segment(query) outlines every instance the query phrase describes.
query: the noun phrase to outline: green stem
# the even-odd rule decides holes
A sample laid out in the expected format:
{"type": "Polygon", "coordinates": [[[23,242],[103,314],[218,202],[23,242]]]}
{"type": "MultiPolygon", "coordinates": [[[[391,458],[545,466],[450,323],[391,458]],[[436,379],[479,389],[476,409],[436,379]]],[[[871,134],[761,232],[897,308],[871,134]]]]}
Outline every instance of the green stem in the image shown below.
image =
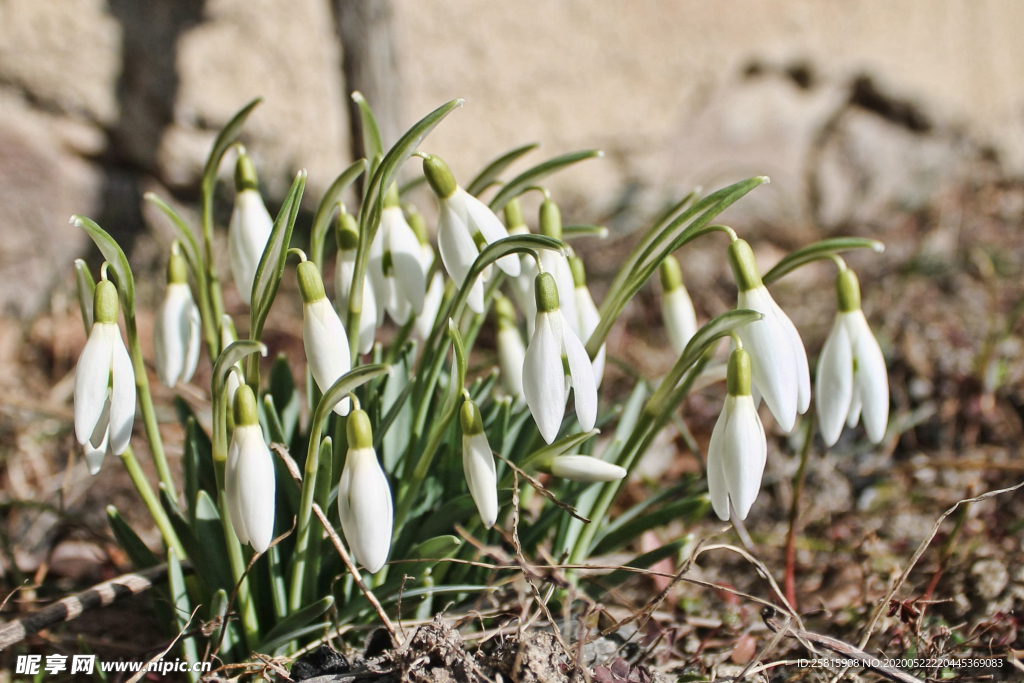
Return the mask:
{"type": "Polygon", "coordinates": [[[187,555],[165,511],[158,498],[145,476],[131,448],[130,446],[119,456],[144,503],[150,512],[168,547],[173,548],[180,558],[185,558],[187,555]]]}
{"type": "Polygon", "coordinates": [[[226,502],[224,482],[225,474],[225,461],[214,459],[214,469],[218,492],[218,502],[233,578],[237,587],[236,595],[242,622],[242,628],[249,651],[254,652],[260,641],[260,630],[257,616],[248,581],[247,566],[242,548],[233,528],[226,502]]]}
{"type": "Polygon", "coordinates": [[[789,525],[786,537],[785,556],[784,591],[790,606],[796,611],[797,607],[795,579],[795,545],[800,503],[805,482],[806,470],[809,458],[810,448],[813,441],[815,425],[815,413],[812,412],[808,419],[798,468],[793,480],[793,492],[788,521],[789,525]]]}
{"type": "Polygon", "coordinates": [[[151,453],[161,482],[165,485],[172,500],[178,501],[173,479],[168,465],[151,394],[134,316],[125,315],[130,354],[139,403],[142,411],[145,430],[151,453]]]}

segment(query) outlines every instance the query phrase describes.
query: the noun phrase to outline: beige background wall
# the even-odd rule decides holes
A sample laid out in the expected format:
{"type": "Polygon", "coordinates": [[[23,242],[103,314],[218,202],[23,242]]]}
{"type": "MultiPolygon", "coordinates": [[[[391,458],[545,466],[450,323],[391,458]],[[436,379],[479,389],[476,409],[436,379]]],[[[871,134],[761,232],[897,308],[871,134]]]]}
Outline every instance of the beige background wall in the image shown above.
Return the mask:
{"type": "MultiPolygon", "coordinates": [[[[708,187],[758,172],[773,176],[772,186],[753,207],[771,220],[807,223],[804,181],[808,151],[817,131],[847,101],[854,76],[868,73],[882,92],[915,103],[934,124],[931,136],[911,135],[870,115],[848,120],[850,154],[890,175],[890,188],[872,201],[892,202],[892,192],[931,192],[957,156],[955,138],[994,146],[1007,170],[1024,171],[1024,4],[1013,0],[733,0],[729,2],[533,0],[518,2],[395,0],[406,122],[412,121],[444,100],[465,96],[468,104],[440,128],[426,147],[447,157],[461,178],[507,147],[536,139],[546,146],[537,156],[599,146],[608,156],[561,176],[553,185],[578,219],[606,216],[617,206],[643,213],[672,191],[700,182],[708,187]],[[814,86],[802,89],[784,71],[796,65],[809,67],[814,86]],[[744,74],[756,62],[762,75],[752,78],[744,74]]],[[[251,146],[271,195],[279,195],[297,168],[307,167],[314,197],[348,159],[348,126],[338,45],[329,0],[151,0],[0,0],[0,267],[5,281],[27,284],[41,293],[86,245],[65,223],[73,211],[102,216],[106,208],[130,205],[140,189],[163,188],[188,202],[214,131],[246,100],[261,93],[267,100],[251,121],[251,146]]],[[[31,314],[46,298],[0,286],[0,309],[31,314]]],[[[837,181],[822,215],[844,216],[852,200],[837,181]]]]}

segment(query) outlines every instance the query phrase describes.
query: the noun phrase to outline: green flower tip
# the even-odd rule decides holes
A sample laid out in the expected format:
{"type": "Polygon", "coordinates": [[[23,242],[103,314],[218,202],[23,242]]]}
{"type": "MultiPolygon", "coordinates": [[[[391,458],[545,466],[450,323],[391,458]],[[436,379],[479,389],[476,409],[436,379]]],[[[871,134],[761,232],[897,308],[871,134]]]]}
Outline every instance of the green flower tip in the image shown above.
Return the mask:
{"type": "Polygon", "coordinates": [[[742,349],[735,349],[730,354],[727,371],[727,390],[729,395],[736,396],[744,396],[751,395],[751,363],[749,353],[742,349]]]}
{"type": "Polygon", "coordinates": [[[682,286],[682,274],[680,266],[675,256],[669,254],[662,262],[659,267],[660,279],[663,292],[667,293],[674,291],[682,286]]]}
{"type": "Polygon", "coordinates": [[[235,181],[236,191],[240,192],[247,189],[258,189],[257,173],[254,165],[251,159],[246,153],[242,152],[238,157],[235,168],[235,181]]]}
{"type": "Polygon", "coordinates": [[[860,310],[861,306],[861,301],[859,281],[853,270],[848,268],[840,271],[837,275],[835,283],[839,311],[846,313],[860,310]]]}
{"type": "Polygon", "coordinates": [[[400,198],[397,183],[393,182],[386,193],[384,199],[384,208],[389,208],[398,207],[400,204],[400,198]]]}
{"type": "Polygon", "coordinates": [[[537,275],[535,282],[535,287],[537,308],[538,312],[551,312],[559,309],[559,297],[555,281],[551,274],[545,272],[537,275]]]}
{"type": "Polygon", "coordinates": [[[167,268],[167,284],[182,284],[187,283],[188,273],[187,263],[183,255],[176,249],[172,251],[167,268]]]}
{"type": "Polygon", "coordinates": [[[521,203],[518,198],[512,198],[503,208],[506,227],[510,231],[515,228],[525,225],[525,221],[521,203]]]}
{"type": "Polygon", "coordinates": [[[545,199],[540,206],[539,217],[539,231],[542,235],[562,240],[562,220],[560,210],[557,204],[549,199],[545,199]]]}
{"type": "Polygon", "coordinates": [[[732,268],[737,286],[740,291],[748,291],[763,285],[753,252],[749,244],[744,239],[737,239],[730,244],[728,250],[730,264],[732,268]]]}
{"type": "Polygon", "coordinates": [[[436,196],[442,199],[447,199],[455,193],[457,186],[455,179],[449,167],[441,158],[434,155],[423,155],[423,171],[429,185],[436,196]]]}
{"type": "Polygon", "coordinates": [[[320,274],[315,264],[311,261],[303,261],[297,265],[296,271],[300,293],[304,303],[311,303],[326,298],[324,285],[320,274]]]}
{"type": "Polygon", "coordinates": [[[472,436],[483,433],[483,428],[481,414],[479,409],[475,402],[467,399],[463,403],[460,412],[460,422],[462,430],[464,436],[472,436]]]}
{"type": "Polygon", "coordinates": [[[93,318],[95,323],[116,323],[118,315],[118,296],[116,288],[113,283],[108,280],[102,280],[96,284],[94,292],[94,313],[93,318]]]}
{"type": "Polygon", "coordinates": [[[429,236],[425,220],[418,210],[410,204],[406,214],[408,223],[415,234],[420,245],[429,245],[429,236]]]}
{"type": "Polygon", "coordinates": [[[343,210],[339,212],[335,225],[335,235],[338,251],[348,251],[356,249],[358,245],[359,233],[359,227],[355,217],[343,210]]]}
{"type": "Polygon", "coordinates": [[[575,288],[586,287],[586,279],[585,268],[582,259],[576,256],[571,256],[568,260],[575,288]]]}
{"type": "Polygon", "coordinates": [[[363,410],[357,409],[352,411],[348,417],[346,425],[348,446],[349,450],[360,449],[373,448],[373,435],[370,420],[368,414],[363,410]]]}
{"type": "Polygon", "coordinates": [[[258,415],[256,401],[254,393],[248,385],[242,384],[235,393],[233,408],[233,415],[235,427],[254,425],[258,424],[258,415]]]}

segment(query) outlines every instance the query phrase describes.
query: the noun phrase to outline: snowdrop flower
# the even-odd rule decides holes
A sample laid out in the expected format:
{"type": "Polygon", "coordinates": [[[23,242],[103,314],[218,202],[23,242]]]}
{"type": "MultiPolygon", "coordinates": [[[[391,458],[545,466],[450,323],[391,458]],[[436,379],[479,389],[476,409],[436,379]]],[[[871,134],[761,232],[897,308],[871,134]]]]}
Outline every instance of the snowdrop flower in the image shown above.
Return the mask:
{"type": "Polygon", "coordinates": [[[374,449],[370,421],[366,412],[358,408],[353,410],[347,421],[348,451],[338,490],[339,515],[343,532],[357,562],[371,573],[377,573],[385,564],[389,553],[393,528],[393,515],[392,496],[387,477],[379,463],[374,449]]]}
{"type": "Polygon", "coordinates": [[[583,483],[607,482],[622,480],[627,474],[626,470],[622,467],[595,457],[580,455],[562,455],[554,458],[549,467],[549,471],[553,476],[583,483]]]}
{"type": "MultiPolygon", "coordinates": [[[[308,365],[313,378],[321,392],[325,392],[343,375],[351,369],[350,349],[345,329],[337,313],[327,298],[319,271],[313,262],[304,259],[297,267],[296,272],[300,291],[303,301],[303,342],[308,365]]],[[[350,402],[346,397],[335,406],[334,412],[343,416],[349,414],[350,402]]]]}
{"type": "Polygon", "coordinates": [[[134,421],[136,397],[133,366],[117,325],[118,309],[118,296],[115,286],[105,279],[96,284],[94,293],[93,324],[76,369],[74,397],[74,417],[76,438],[83,447],[91,474],[97,474],[107,451],[119,456],[128,447],[134,421]]]}
{"type": "Polygon", "coordinates": [[[570,386],[574,389],[577,417],[583,430],[588,431],[594,427],[597,414],[597,392],[592,363],[583,345],[559,308],[558,289],[551,274],[545,272],[538,275],[535,284],[537,309],[535,331],[526,352],[523,369],[523,387],[526,400],[540,432],[547,443],[552,443],[559,432],[570,386]]]}
{"type": "Polygon", "coordinates": [[[200,316],[188,284],[186,263],[176,241],[173,246],[167,270],[167,286],[164,299],[157,313],[154,328],[154,346],[157,375],[165,386],[174,387],[179,380],[184,383],[190,380],[197,366],[200,347],[200,316]]]}
{"type": "Polygon", "coordinates": [[[803,414],[810,405],[810,378],[806,352],[797,329],[789,318],[776,303],[761,280],[751,248],[746,241],[739,239],[730,243],[729,256],[738,289],[737,308],[752,310],[763,314],[765,319],[740,327],[738,335],[751,359],[753,385],[763,398],[783,431],[788,433],[793,429],[797,413],[803,414]]]}
{"type": "MultiPolygon", "coordinates": [[[[351,288],[357,255],[358,237],[358,224],[355,218],[342,207],[339,213],[335,228],[335,234],[338,250],[335,267],[335,286],[336,308],[340,315],[347,317],[351,288]]],[[[378,303],[372,280],[368,274],[364,276],[362,305],[359,320],[359,354],[366,354],[372,350],[376,328],[378,323],[378,314],[382,317],[382,310],[378,312],[378,303]]]]}
{"type": "MultiPolygon", "coordinates": [[[[433,155],[423,155],[424,174],[437,199],[439,208],[438,241],[442,262],[449,275],[460,288],[466,285],[465,281],[480,251],[488,245],[508,236],[505,227],[487,206],[458,186],[449,168],[442,159],[433,155]]],[[[484,292],[483,281],[489,273],[485,273],[472,284],[467,303],[471,310],[481,315],[484,311],[484,292]]],[[[497,265],[512,278],[520,275],[520,264],[515,254],[498,259],[497,265]]]]}
{"type": "Polygon", "coordinates": [[[693,303],[682,281],[682,274],[678,261],[670,254],[661,264],[659,268],[662,291],[661,309],[663,321],[673,352],[678,355],[682,354],[687,344],[697,330],[697,322],[693,303]]]}
{"type": "Polygon", "coordinates": [[[462,430],[462,451],[464,472],[469,490],[485,527],[490,529],[496,521],[498,513],[497,480],[494,457],[483,429],[481,416],[478,406],[472,401],[466,398],[460,410],[460,422],[462,430]]]}
{"type": "Polygon", "coordinates": [[[420,245],[424,270],[428,272],[434,262],[435,258],[434,250],[430,242],[425,221],[421,213],[412,204],[408,204],[404,207],[406,213],[408,224],[415,234],[420,245]]]}
{"type": "Polygon", "coordinates": [[[246,305],[250,305],[251,295],[257,270],[272,231],[273,221],[259,193],[255,168],[250,158],[243,150],[239,155],[236,165],[235,174],[236,196],[228,230],[230,264],[233,278],[241,298],[246,305]]]}
{"type": "Polygon", "coordinates": [[[224,481],[226,502],[232,526],[241,544],[250,544],[256,552],[261,553],[268,549],[273,538],[275,515],[275,493],[276,481],[273,460],[258,422],[256,400],[252,389],[243,383],[236,391],[233,405],[234,427],[225,465],[224,481]]]}
{"type": "MultiPolygon", "coordinates": [[[[386,195],[379,228],[371,245],[368,268],[374,279],[377,294],[380,298],[377,309],[382,304],[389,315],[398,324],[405,324],[410,316],[422,314],[426,283],[427,267],[424,262],[422,250],[418,238],[407,222],[400,207],[397,186],[393,184],[386,195]]],[[[379,318],[378,324],[384,322],[379,318]]]]}
{"type": "Polygon", "coordinates": [[[497,321],[497,349],[501,380],[506,393],[516,399],[523,397],[523,368],[526,351],[526,347],[516,322],[515,311],[510,301],[504,296],[497,294],[494,300],[494,308],[497,321]]]}
{"type": "Polygon", "coordinates": [[[727,373],[727,395],[723,409],[713,431],[708,449],[707,465],[709,493],[715,513],[724,521],[730,520],[730,503],[739,520],[745,519],[760,490],[762,476],[766,461],[767,448],[766,437],[751,392],[752,358],[743,348],[736,348],[730,355],[727,373]]]}
{"type": "MultiPolygon", "coordinates": [[[[565,254],[551,250],[539,250],[540,266],[539,270],[552,274],[559,291],[559,305],[574,332],[582,336],[576,306],[574,275],[565,254]]],[[[562,239],[562,223],[560,210],[554,202],[546,198],[540,206],[539,217],[540,234],[560,240],[562,239]]],[[[536,278],[531,276],[529,295],[524,298],[524,314],[527,320],[528,337],[532,338],[534,331],[533,327],[536,311],[536,299],[533,287],[536,278]]],[[[531,273],[535,276],[539,268],[531,262],[531,273]]]]}
{"type": "MultiPolygon", "coordinates": [[[[581,340],[588,340],[600,322],[600,315],[587,286],[584,265],[580,258],[574,256],[569,259],[569,264],[574,284],[574,300],[577,319],[576,329],[580,336],[581,340]]],[[[596,386],[600,388],[605,367],[606,345],[602,344],[592,363],[596,386]]]]}
{"type": "Polygon", "coordinates": [[[821,432],[826,445],[831,446],[838,441],[844,423],[853,428],[862,417],[868,437],[872,443],[879,444],[884,437],[888,419],[889,403],[888,377],[884,357],[860,307],[860,290],[857,275],[850,269],[841,269],[836,280],[838,310],[834,324],[819,357],[816,379],[816,406],[821,432]]]}

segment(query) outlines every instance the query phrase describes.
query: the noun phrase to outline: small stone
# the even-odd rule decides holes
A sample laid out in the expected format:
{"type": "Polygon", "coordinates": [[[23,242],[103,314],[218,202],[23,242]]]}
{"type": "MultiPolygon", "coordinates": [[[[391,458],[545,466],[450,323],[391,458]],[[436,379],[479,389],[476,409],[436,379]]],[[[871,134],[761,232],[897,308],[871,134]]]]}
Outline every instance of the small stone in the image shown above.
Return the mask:
{"type": "Polygon", "coordinates": [[[994,559],[985,559],[977,562],[972,566],[971,571],[972,576],[976,577],[975,587],[980,597],[987,600],[993,600],[1002,593],[1009,581],[1009,575],[1004,563],[994,559]]]}

